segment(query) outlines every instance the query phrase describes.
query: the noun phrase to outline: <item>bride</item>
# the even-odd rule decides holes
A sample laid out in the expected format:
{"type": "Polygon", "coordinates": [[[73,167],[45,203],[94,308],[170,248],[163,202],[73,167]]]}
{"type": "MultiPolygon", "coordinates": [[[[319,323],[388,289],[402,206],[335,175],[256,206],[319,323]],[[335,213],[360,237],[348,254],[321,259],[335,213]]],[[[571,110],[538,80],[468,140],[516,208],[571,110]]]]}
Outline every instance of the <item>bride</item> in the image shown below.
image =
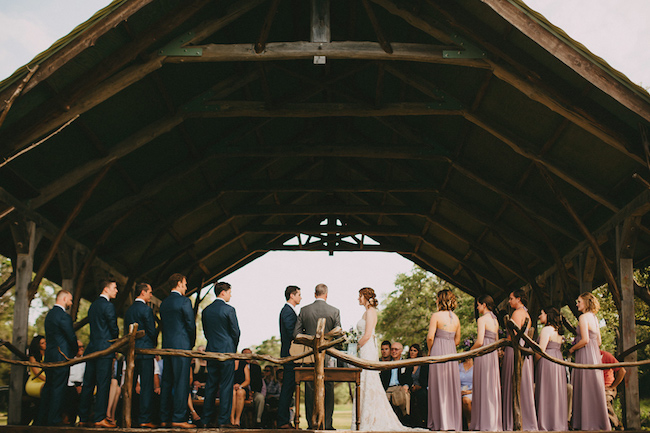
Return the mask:
{"type": "MultiPolygon", "coordinates": [[[[380,378],[379,372],[365,369],[361,371],[360,388],[360,410],[361,416],[359,430],[364,431],[429,431],[424,429],[414,429],[402,425],[388,400],[380,378]]],[[[378,302],[373,288],[362,288],[359,292],[359,304],[365,307],[365,312],[357,325],[357,330],[363,336],[358,340],[359,357],[365,360],[374,361],[379,361],[375,337],[375,327],[377,323],[377,308],[378,302]]]]}

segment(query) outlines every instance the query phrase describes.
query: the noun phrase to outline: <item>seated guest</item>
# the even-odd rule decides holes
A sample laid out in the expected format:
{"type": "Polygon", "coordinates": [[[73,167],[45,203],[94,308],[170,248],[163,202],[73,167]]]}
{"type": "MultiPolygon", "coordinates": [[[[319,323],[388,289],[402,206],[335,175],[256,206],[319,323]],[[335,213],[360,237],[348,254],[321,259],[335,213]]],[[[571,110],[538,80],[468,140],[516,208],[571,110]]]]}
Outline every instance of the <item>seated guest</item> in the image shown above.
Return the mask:
{"type": "MultiPolygon", "coordinates": [[[[41,391],[45,383],[46,377],[45,372],[42,368],[36,367],[29,367],[28,372],[28,379],[25,386],[25,390],[28,395],[35,398],[41,398],[41,391]]],[[[34,362],[41,362],[44,358],[46,347],[46,340],[44,336],[38,335],[33,338],[29,347],[29,361],[34,362]]]]}
{"type": "MultiPolygon", "coordinates": [[[[382,370],[380,376],[383,386],[386,391],[387,396],[393,407],[393,409],[402,422],[410,413],[410,388],[412,384],[412,367],[403,367],[401,368],[395,368],[388,370],[382,370]]],[[[402,355],[403,345],[398,342],[394,342],[391,347],[391,360],[396,361],[400,360],[402,355]]]]}
{"type": "MultiPolygon", "coordinates": [[[[410,389],[411,395],[411,413],[409,427],[426,427],[427,423],[427,415],[428,411],[427,400],[428,372],[429,371],[428,364],[422,364],[414,367],[411,375],[413,382],[410,389]]],[[[412,358],[422,357],[421,347],[417,343],[411,345],[409,349],[409,357],[412,358]]]]}
{"type": "Polygon", "coordinates": [[[233,390],[233,396],[231,416],[231,424],[239,429],[241,422],[241,417],[245,402],[249,398],[250,373],[250,368],[248,363],[244,361],[235,360],[235,366],[233,390]]]}
{"type": "MultiPolygon", "coordinates": [[[[613,408],[612,404],[617,394],[617,387],[623,379],[626,373],[625,367],[615,367],[603,371],[604,375],[605,392],[608,414],[612,428],[615,429],[620,429],[623,427],[618,418],[613,408]]],[[[610,353],[600,349],[603,364],[617,364],[618,360],[610,353]]]]}
{"type": "Polygon", "coordinates": [[[466,430],[471,421],[472,399],[473,377],[473,358],[469,358],[459,363],[459,370],[461,390],[463,423],[464,427],[466,430]]]}
{"type": "MultiPolygon", "coordinates": [[[[86,363],[82,362],[71,366],[70,367],[68,382],[68,386],[66,394],[66,404],[64,411],[70,424],[74,425],[76,422],[82,387],[86,363]]],[[[83,356],[84,352],[84,346],[81,340],[77,340],[78,350],[76,357],[74,358],[79,358],[83,356]]]]}
{"type": "MultiPolygon", "coordinates": [[[[255,418],[255,427],[261,427],[263,413],[265,402],[265,392],[266,394],[265,384],[263,380],[261,368],[255,359],[248,362],[250,373],[250,384],[249,386],[253,402],[255,418]]],[[[250,348],[244,348],[241,353],[248,354],[253,354],[250,348]]]]}
{"type": "Polygon", "coordinates": [[[380,361],[382,361],[386,362],[391,361],[392,357],[391,356],[391,342],[387,340],[385,340],[381,343],[380,350],[381,350],[381,354],[380,361]]]}
{"type": "MultiPolygon", "coordinates": [[[[198,428],[203,426],[200,415],[196,412],[193,401],[199,395],[195,394],[193,386],[198,382],[194,380],[194,366],[190,363],[190,372],[189,381],[192,386],[192,392],[188,396],[188,409],[190,416],[189,420],[188,420],[190,424],[194,425],[198,428]]],[[[197,361],[197,359],[192,359],[192,362],[197,361]]]]}
{"type": "MultiPolygon", "coordinates": [[[[198,396],[205,396],[205,386],[207,379],[207,360],[195,358],[196,359],[192,359],[193,392],[198,396]]],[[[202,345],[195,349],[200,352],[205,352],[206,347],[202,345]]]]}
{"type": "Polygon", "coordinates": [[[112,375],[111,379],[108,404],[106,414],[107,421],[116,425],[116,417],[115,415],[120,397],[121,393],[121,387],[123,383],[123,375],[125,367],[125,363],[123,362],[123,358],[116,355],[113,360],[112,375]]]}

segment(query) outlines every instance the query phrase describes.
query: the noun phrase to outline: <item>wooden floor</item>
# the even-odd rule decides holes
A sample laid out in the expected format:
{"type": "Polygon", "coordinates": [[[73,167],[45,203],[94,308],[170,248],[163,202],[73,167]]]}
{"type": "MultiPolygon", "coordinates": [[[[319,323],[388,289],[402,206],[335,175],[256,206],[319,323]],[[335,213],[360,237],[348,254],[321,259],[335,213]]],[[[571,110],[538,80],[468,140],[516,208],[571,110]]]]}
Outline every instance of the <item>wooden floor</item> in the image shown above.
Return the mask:
{"type": "MultiPolygon", "coordinates": [[[[42,427],[20,426],[0,426],[0,431],[10,433],[33,433],[42,432],[79,433],[95,433],[103,431],[136,432],[153,432],[186,433],[195,431],[196,429],[182,429],[166,428],[152,429],[134,428],[126,429],[118,428],[114,429],[96,428],[70,427],[42,427]]],[[[213,431],[228,432],[232,433],[237,432],[247,432],[252,433],[256,432],[271,433],[287,433],[287,430],[273,429],[275,430],[247,429],[197,429],[203,431],[213,431]]],[[[639,430],[640,431],[628,430],[625,433],[647,433],[647,431],[639,430]]],[[[300,430],[307,433],[319,431],[317,430],[303,430],[300,430]]],[[[345,431],[349,432],[351,430],[337,430],[340,432],[345,431]]],[[[372,433],[384,433],[376,431],[372,433]]],[[[561,432],[564,433],[574,433],[572,432],[561,432]]]]}

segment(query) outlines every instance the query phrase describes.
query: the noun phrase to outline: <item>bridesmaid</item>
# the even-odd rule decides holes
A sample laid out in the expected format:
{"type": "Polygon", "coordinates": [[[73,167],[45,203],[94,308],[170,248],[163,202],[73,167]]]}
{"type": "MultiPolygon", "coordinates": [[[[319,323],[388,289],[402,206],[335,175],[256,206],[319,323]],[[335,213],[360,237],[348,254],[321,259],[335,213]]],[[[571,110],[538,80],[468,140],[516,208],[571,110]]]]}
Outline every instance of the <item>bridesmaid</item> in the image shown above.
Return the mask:
{"type": "MultiPolygon", "coordinates": [[[[502,431],[501,387],[499,375],[499,360],[497,350],[475,359],[473,378],[473,403],[470,430],[487,431],[502,431]]],[[[477,299],[477,309],[480,315],[477,321],[477,338],[471,349],[476,349],[496,342],[498,338],[498,321],[493,312],[494,308],[494,299],[488,295],[483,295],[477,299]]]]}
{"type": "MultiPolygon", "coordinates": [[[[540,358],[537,364],[536,377],[535,396],[539,430],[546,431],[568,431],[567,381],[565,367],[535,355],[540,358]]],[[[547,307],[542,310],[539,316],[540,322],[545,325],[540,332],[539,344],[543,351],[552,357],[562,360],[561,346],[563,339],[561,335],[562,331],[561,316],[557,308],[553,307],[547,307]]]]}
{"type": "MultiPolygon", "coordinates": [[[[458,363],[454,361],[440,364],[429,364],[429,382],[428,393],[429,397],[428,428],[435,431],[449,430],[462,431],[462,421],[461,392],[458,363]]],[[[445,289],[438,292],[437,297],[437,304],[438,312],[432,314],[427,338],[427,342],[430,352],[430,356],[442,356],[456,353],[456,347],[460,342],[460,322],[454,311],[457,305],[456,296],[449,290],[445,289]]]]}
{"type": "MultiPolygon", "coordinates": [[[[533,358],[527,355],[524,359],[521,375],[520,404],[522,417],[522,430],[534,431],[538,430],[533,387],[533,358]]],[[[513,430],[513,409],[512,380],[514,368],[514,351],[512,347],[508,346],[505,351],[501,375],[502,391],[502,416],[503,430],[509,431],[513,430]]],[[[528,325],[526,333],[530,327],[531,320],[526,307],[525,307],[527,300],[524,290],[517,290],[509,294],[509,306],[515,310],[512,315],[511,320],[520,328],[523,326],[525,319],[528,319],[528,325]]]]}
{"type": "MultiPolygon", "coordinates": [[[[574,369],[572,373],[573,397],[572,416],[572,425],[574,430],[611,430],[607,409],[605,396],[604,377],[601,370],[574,369]]],[[[570,349],[570,353],[576,352],[575,363],[586,364],[598,364],[602,363],[599,348],[601,341],[601,335],[598,320],[595,314],[600,308],[598,300],[588,291],[579,296],[576,302],[577,309],[582,313],[579,319],[579,325],[576,332],[576,344],[570,349]]]]}

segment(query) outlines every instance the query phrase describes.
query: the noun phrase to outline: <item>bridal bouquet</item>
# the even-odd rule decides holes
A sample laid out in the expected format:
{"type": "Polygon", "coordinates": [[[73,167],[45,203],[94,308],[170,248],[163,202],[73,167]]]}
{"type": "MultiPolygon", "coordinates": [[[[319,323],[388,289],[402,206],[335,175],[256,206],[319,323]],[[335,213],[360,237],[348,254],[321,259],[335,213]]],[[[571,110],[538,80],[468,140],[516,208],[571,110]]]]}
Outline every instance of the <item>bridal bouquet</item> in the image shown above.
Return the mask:
{"type": "Polygon", "coordinates": [[[346,330],[345,336],[348,343],[358,343],[359,339],[361,338],[362,334],[358,332],[358,331],[355,327],[351,327],[347,332],[346,330]]]}

